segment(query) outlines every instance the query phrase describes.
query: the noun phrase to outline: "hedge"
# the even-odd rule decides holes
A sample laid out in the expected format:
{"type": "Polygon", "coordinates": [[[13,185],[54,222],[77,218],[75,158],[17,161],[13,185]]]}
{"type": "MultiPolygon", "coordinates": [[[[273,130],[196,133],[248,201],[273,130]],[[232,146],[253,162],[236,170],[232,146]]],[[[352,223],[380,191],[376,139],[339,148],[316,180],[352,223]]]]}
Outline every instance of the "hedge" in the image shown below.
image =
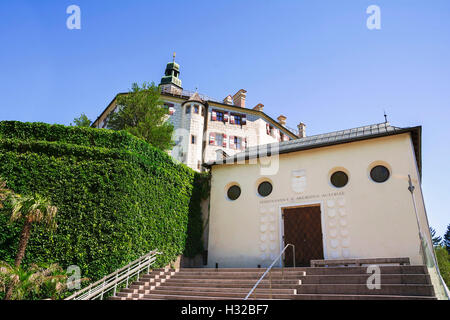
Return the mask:
{"type": "MultiPolygon", "coordinates": [[[[165,265],[183,253],[188,256],[193,256],[203,251],[201,236],[202,228],[200,203],[205,194],[208,176],[199,174],[182,164],[174,162],[168,154],[125,132],[102,129],[71,127],[38,123],[24,123],[13,121],[0,122],[0,176],[7,180],[9,188],[20,194],[38,193],[48,197],[58,207],[57,230],[51,233],[38,225],[34,226],[23,264],[57,262],[63,267],[76,264],[81,268],[83,276],[95,280],[109,273],[156,248],[164,253],[158,260],[157,266],[165,265]]],[[[9,224],[7,215],[0,215],[0,260],[12,262],[16,252],[21,226],[17,224],[9,224]]]]}

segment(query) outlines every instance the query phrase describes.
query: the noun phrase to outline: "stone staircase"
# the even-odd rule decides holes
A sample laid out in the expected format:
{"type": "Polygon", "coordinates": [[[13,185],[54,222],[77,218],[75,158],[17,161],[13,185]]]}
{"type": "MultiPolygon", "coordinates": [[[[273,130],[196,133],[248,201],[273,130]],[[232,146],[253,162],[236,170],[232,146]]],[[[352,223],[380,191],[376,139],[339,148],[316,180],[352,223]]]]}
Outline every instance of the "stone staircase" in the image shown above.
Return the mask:
{"type": "MultiPolygon", "coordinates": [[[[271,282],[268,274],[249,299],[332,300],[361,300],[365,299],[398,300],[435,300],[434,290],[426,267],[419,265],[385,265],[380,267],[381,273],[381,289],[371,289],[367,287],[366,281],[371,274],[367,274],[367,267],[361,266],[329,267],[304,267],[277,269],[271,269],[271,282]]],[[[116,300],[234,300],[242,300],[248,293],[262,275],[266,269],[250,268],[221,268],[217,269],[201,268],[169,269],[153,269],[149,274],[141,275],[140,279],[109,299],[116,300]]]]}

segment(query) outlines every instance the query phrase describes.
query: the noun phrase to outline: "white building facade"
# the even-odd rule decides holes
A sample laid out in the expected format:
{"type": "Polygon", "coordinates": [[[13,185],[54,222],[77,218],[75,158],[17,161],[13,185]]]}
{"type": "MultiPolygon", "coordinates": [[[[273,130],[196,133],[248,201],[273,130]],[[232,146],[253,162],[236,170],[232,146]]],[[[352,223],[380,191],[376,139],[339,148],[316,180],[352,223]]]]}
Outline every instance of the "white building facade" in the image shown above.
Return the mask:
{"type": "MultiPolygon", "coordinates": [[[[183,90],[181,81],[179,77],[179,65],[174,62],[168,63],[160,84],[161,92],[161,97],[169,111],[168,119],[174,126],[174,134],[173,138],[175,145],[173,149],[169,151],[173,158],[185,164],[196,171],[203,171],[202,164],[214,160],[233,155],[242,151],[246,148],[259,145],[296,139],[299,135],[296,131],[286,127],[286,117],[280,115],[276,121],[263,112],[264,105],[260,104],[252,108],[246,108],[246,91],[242,89],[232,96],[228,95],[222,102],[216,101],[206,96],[183,90]]],[[[94,122],[92,126],[98,128],[106,128],[109,114],[115,110],[117,95],[104,111],[94,122]]],[[[298,129],[300,133],[304,135],[304,124],[300,124],[298,129]]]]}

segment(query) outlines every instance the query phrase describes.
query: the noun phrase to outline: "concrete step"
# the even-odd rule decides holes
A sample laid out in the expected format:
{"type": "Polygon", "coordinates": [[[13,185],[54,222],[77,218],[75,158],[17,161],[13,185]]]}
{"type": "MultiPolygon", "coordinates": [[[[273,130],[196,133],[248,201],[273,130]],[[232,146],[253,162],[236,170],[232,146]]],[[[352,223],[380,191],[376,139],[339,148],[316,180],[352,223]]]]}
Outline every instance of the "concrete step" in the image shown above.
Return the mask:
{"type": "MultiPolygon", "coordinates": [[[[367,267],[363,266],[351,266],[349,267],[318,267],[304,268],[303,271],[305,271],[307,275],[340,275],[363,274],[367,274],[367,267]]],[[[415,265],[413,266],[409,265],[407,266],[379,266],[381,274],[427,274],[428,272],[425,266],[419,265],[415,265]]]]}
{"type": "Polygon", "coordinates": [[[298,300],[436,300],[436,297],[424,296],[409,296],[387,295],[366,295],[344,294],[298,294],[294,296],[293,295],[293,299],[298,300]]]}
{"type": "Polygon", "coordinates": [[[411,296],[434,296],[434,290],[432,285],[421,285],[399,284],[382,284],[380,289],[370,289],[364,284],[304,284],[299,286],[298,287],[297,294],[342,294],[365,295],[388,295],[411,296]]]}
{"type": "MultiPolygon", "coordinates": [[[[436,300],[436,297],[420,296],[400,296],[378,295],[322,295],[318,294],[314,295],[297,294],[290,299],[299,300],[436,300]]],[[[226,300],[243,300],[240,298],[233,298],[227,297],[227,298],[211,296],[197,296],[189,295],[185,296],[181,295],[172,295],[156,294],[140,296],[135,294],[133,298],[127,298],[125,295],[118,293],[118,296],[109,298],[111,300],[226,300]]],[[[249,300],[256,300],[260,298],[250,297],[249,300]]]]}
{"type": "MultiPolygon", "coordinates": [[[[353,275],[309,275],[300,277],[301,284],[365,284],[370,276],[370,274],[363,274],[357,275],[351,274],[353,275]]],[[[381,274],[381,284],[431,284],[431,281],[429,275],[421,274],[381,274]]]]}
{"type": "MultiPolygon", "coordinates": [[[[165,291],[169,291],[175,294],[180,291],[185,292],[191,292],[191,294],[198,292],[210,292],[212,296],[218,293],[231,293],[248,294],[253,287],[243,288],[232,288],[200,287],[172,287],[160,286],[153,289],[154,290],[134,288],[123,289],[122,292],[137,294],[137,293],[146,294],[159,293],[165,291]]],[[[255,291],[256,293],[269,294],[272,292],[274,294],[296,294],[297,290],[294,288],[272,288],[272,290],[269,288],[260,288],[258,287],[255,291]]]]}
{"type": "MultiPolygon", "coordinates": [[[[255,285],[257,281],[256,279],[212,279],[174,279],[176,278],[165,281],[163,285],[172,286],[178,286],[182,285],[193,286],[210,286],[225,287],[230,286],[235,287],[242,286],[246,287],[255,285]]],[[[259,286],[265,285],[269,286],[271,282],[273,286],[274,285],[278,285],[293,286],[301,284],[300,280],[296,279],[285,280],[277,279],[272,279],[272,282],[268,279],[263,279],[259,284],[259,286]]]]}
{"type": "MultiPolygon", "coordinates": [[[[308,267],[284,268],[284,273],[291,274],[298,274],[306,271],[307,275],[332,274],[367,274],[367,266],[354,266],[342,267],[336,266],[338,267],[308,267]]],[[[263,274],[266,269],[250,268],[247,269],[243,268],[220,268],[216,269],[212,268],[184,268],[179,270],[178,274],[190,274],[194,275],[215,274],[223,274],[227,273],[234,274],[263,274]]],[[[427,274],[427,270],[425,266],[421,265],[406,265],[402,266],[390,265],[386,265],[382,266],[379,266],[382,274],[427,274]]],[[[276,268],[272,269],[272,274],[281,273],[281,268],[276,268]]]]}
{"type": "MultiPolygon", "coordinates": [[[[174,296],[178,296],[191,297],[190,299],[194,299],[192,297],[197,297],[214,298],[223,300],[234,299],[238,299],[243,300],[249,292],[228,292],[220,291],[216,292],[204,291],[190,291],[186,290],[184,291],[180,290],[176,291],[170,290],[153,290],[148,293],[149,294],[121,292],[117,294],[123,296],[130,298],[147,298],[151,299],[153,295],[157,296],[164,295],[169,297],[174,296]]],[[[263,299],[277,299],[290,300],[294,294],[274,294],[270,295],[270,293],[257,293],[252,298],[263,299]]]]}
{"type": "MultiPolygon", "coordinates": [[[[167,282],[162,284],[140,285],[133,284],[128,288],[137,289],[151,289],[155,287],[173,288],[174,287],[196,287],[200,288],[205,287],[218,288],[244,288],[249,291],[255,284],[255,282],[246,284],[242,284],[230,282],[212,283],[213,284],[203,283],[194,283],[172,282],[167,282]]],[[[277,284],[273,282],[271,286],[268,282],[264,283],[261,282],[258,286],[258,288],[268,288],[272,287],[274,289],[296,289],[299,284],[299,281],[295,284],[277,284]]]]}
{"type": "MultiPolygon", "coordinates": [[[[203,279],[259,279],[264,274],[255,273],[251,273],[237,272],[235,273],[229,272],[225,273],[206,273],[200,274],[196,273],[190,274],[192,273],[177,273],[170,278],[173,279],[196,279],[194,278],[203,279]]],[[[284,273],[283,275],[280,273],[272,273],[272,279],[282,279],[293,280],[298,279],[306,274],[303,272],[298,272],[296,273],[284,273]]],[[[265,278],[269,279],[270,275],[268,273],[265,278]]],[[[142,276],[142,280],[146,278],[145,276],[142,276]]]]}
{"type": "MultiPolygon", "coordinates": [[[[259,274],[261,275],[265,273],[267,269],[260,269],[256,271],[242,271],[238,270],[234,271],[229,270],[225,271],[221,271],[220,269],[214,270],[216,269],[205,269],[201,271],[200,270],[196,271],[193,271],[184,269],[180,269],[180,271],[176,273],[179,274],[190,274],[194,275],[213,274],[222,274],[220,275],[229,274],[259,274]]],[[[296,275],[301,274],[305,272],[305,270],[295,269],[295,270],[287,268],[283,270],[279,269],[272,269],[271,272],[273,274],[292,274],[296,275]]]]}
{"type": "Polygon", "coordinates": [[[172,294],[168,295],[164,294],[144,294],[146,295],[138,294],[131,294],[119,292],[116,297],[116,300],[174,300],[242,300],[242,297],[227,297],[209,296],[205,295],[201,296],[191,295],[178,295],[172,294]]]}

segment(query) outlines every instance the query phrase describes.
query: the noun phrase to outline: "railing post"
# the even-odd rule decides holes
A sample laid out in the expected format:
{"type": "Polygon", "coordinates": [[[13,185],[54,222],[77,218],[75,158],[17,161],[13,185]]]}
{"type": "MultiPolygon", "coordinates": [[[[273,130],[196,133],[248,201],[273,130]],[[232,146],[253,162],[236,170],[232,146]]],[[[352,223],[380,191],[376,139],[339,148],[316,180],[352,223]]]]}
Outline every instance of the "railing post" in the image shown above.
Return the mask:
{"type": "Polygon", "coordinates": [[[140,273],[141,260],[139,260],[138,269],[137,277],[137,281],[139,281],[140,273]]]}
{"type": "Polygon", "coordinates": [[[129,284],[129,273],[130,267],[128,267],[127,270],[127,277],[126,284],[126,288],[128,288],[129,284]]]}
{"type": "Polygon", "coordinates": [[[272,293],[272,269],[270,269],[269,272],[269,276],[270,282],[269,280],[270,286],[270,299],[271,299],[273,298],[272,293]]]}
{"type": "Polygon", "coordinates": [[[117,285],[118,273],[116,273],[115,282],[114,291],[113,296],[116,296],[117,289],[117,285]]]}
{"type": "Polygon", "coordinates": [[[104,292],[104,288],[106,279],[105,277],[102,285],[102,292],[100,300],[103,300],[104,292]]]}
{"type": "Polygon", "coordinates": [[[295,254],[295,245],[292,245],[293,251],[293,263],[294,269],[296,267],[295,254]]]}

